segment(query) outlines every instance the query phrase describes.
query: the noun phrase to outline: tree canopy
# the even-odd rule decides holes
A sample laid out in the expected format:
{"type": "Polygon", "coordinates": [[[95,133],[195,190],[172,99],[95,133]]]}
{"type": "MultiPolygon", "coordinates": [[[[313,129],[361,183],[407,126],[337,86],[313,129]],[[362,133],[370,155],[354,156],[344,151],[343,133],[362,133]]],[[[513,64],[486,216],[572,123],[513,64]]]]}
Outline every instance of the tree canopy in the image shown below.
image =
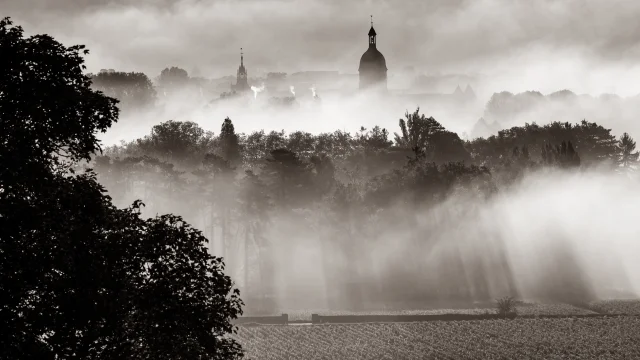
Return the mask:
{"type": "MultiPolygon", "coordinates": [[[[77,173],[79,161],[91,159],[100,148],[96,133],[107,129],[118,117],[117,101],[91,89],[91,78],[83,73],[83,46],[66,47],[47,35],[24,37],[22,29],[6,18],[0,21],[0,47],[2,71],[0,75],[0,266],[0,318],[4,330],[0,336],[0,358],[39,359],[75,358],[92,359],[232,358],[241,356],[241,348],[229,335],[233,330],[230,320],[242,313],[242,302],[230,278],[224,274],[224,261],[209,254],[206,238],[177,215],[164,215],[144,220],[140,215],[143,204],[137,201],[125,209],[116,208],[91,169],[77,173]]],[[[112,163],[102,157],[97,164],[107,168],[112,163]]]]}
{"type": "Polygon", "coordinates": [[[144,73],[136,72],[126,72],[102,71],[97,74],[91,76],[94,90],[102,91],[106,95],[120,100],[120,105],[126,108],[147,107],[154,104],[157,94],[154,86],[149,78],[144,73]]]}

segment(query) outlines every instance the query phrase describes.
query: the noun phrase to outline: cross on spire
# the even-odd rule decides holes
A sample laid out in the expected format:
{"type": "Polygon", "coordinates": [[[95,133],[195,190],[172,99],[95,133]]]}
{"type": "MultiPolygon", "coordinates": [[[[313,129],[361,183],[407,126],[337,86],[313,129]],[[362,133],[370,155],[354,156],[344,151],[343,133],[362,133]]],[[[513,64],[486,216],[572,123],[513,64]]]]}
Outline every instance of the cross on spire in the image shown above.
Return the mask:
{"type": "Polygon", "coordinates": [[[243,63],[243,49],[241,46],[241,66],[243,63]]]}
{"type": "Polygon", "coordinates": [[[371,25],[373,28],[373,24],[372,15],[370,15],[371,21],[371,25]]]}

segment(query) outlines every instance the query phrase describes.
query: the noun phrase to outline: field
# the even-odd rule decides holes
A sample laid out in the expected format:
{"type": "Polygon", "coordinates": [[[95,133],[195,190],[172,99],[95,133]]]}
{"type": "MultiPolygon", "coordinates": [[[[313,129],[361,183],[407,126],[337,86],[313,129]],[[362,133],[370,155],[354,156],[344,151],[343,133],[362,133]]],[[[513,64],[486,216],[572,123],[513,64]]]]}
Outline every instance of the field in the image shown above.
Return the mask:
{"type": "Polygon", "coordinates": [[[640,359],[640,318],[633,316],[596,318],[529,319],[406,323],[387,323],[240,327],[236,336],[245,348],[247,359],[459,359],[516,359],[595,358],[640,359]]]}
{"type": "MultiPolygon", "coordinates": [[[[602,313],[628,313],[622,310],[636,309],[629,313],[634,314],[640,314],[640,302],[635,302],[630,302],[625,306],[609,303],[600,302],[591,304],[584,308],[566,304],[519,303],[516,307],[518,314],[523,315],[584,315],[600,313],[600,309],[607,309],[602,313]]],[[[494,313],[496,308],[489,308],[453,309],[433,309],[411,310],[364,311],[360,312],[327,310],[320,309],[312,310],[284,310],[281,312],[289,315],[289,321],[310,321],[312,314],[337,316],[342,315],[432,315],[455,314],[475,314],[479,315],[489,312],[494,313]]]]}
{"type": "Polygon", "coordinates": [[[636,300],[606,300],[589,304],[589,308],[593,311],[604,314],[625,314],[640,315],[640,301],[636,300]]]}

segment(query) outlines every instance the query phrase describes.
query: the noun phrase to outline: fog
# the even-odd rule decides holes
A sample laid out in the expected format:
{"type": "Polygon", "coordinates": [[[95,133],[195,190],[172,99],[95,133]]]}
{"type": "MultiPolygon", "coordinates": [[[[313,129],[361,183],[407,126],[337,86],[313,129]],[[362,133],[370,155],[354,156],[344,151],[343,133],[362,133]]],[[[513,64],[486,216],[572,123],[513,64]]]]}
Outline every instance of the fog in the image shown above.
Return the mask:
{"type": "Polygon", "coordinates": [[[308,232],[292,233],[293,224],[279,224],[284,232],[274,235],[277,258],[277,276],[280,293],[280,307],[287,309],[321,308],[348,306],[350,299],[344,293],[358,288],[353,284],[374,284],[394,277],[394,287],[357,295],[364,298],[361,308],[378,309],[394,305],[389,300],[403,293],[405,306],[457,306],[457,301],[472,300],[481,302],[510,294],[526,300],[564,302],[580,304],[589,300],[637,296],[640,271],[635,255],[640,249],[637,238],[640,228],[636,217],[640,208],[640,193],[636,184],[594,172],[578,173],[531,174],[518,186],[485,203],[453,195],[436,208],[427,211],[407,212],[407,208],[389,210],[415,217],[415,227],[408,228],[380,218],[384,226],[372,225],[378,232],[367,231],[350,239],[358,249],[356,253],[345,254],[343,247],[308,232]],[[342,268],[339,264],[349,262],[354,273],[323,271],[323,256],[328,257],[333,267],[342,268]],[[346,280],[349,287],[336,289],[336,285],[346,280]],[[426,298],[430,301],[416,301],[426,298]]]}
{"type": "MultiPolygon", "coordinates": [[[[278,309],[328,309],[377,310],[393,308],[450,307],[478,305],[509,294],[530,301],[563,302],[579,305],[597,299],[636,297],[640,294],[640,266],[637,261],[640,245],[637,239],[640,229],[637,216],[640,212],[640,189],[636,180],[596,168],[575,171],[543,170],[530,172],[522,180],[486,199],[464,190],[455,191],[431,207],[417,206],[399,197],[396,204],[371,213],[356,205],[343,205],[344,215],[332,221],[330,210],[321,204],[311,205],[290,211],[272,212],[260,236],[268,240],[268,250],[247,249],[241,225],[229,224],[233,240],[223,248],[220,238],[224,227],[209,235],[211,253],[225,257],[227,270],[245,295],[248,313],[260,311],[262,302],[254,295],[261,289],[268,289],[278,309]],[[266,275],[259,264],[267,263],[270,275],[266,275]],[[248,259],[250,267],[244,265],[248,259]]],[[[184,215],[187,221],[206,231],[209,214],[202,208],[195,214],[196,203],[188,197],[171,200],[171,195],[156,191],[151,193],[134,191],[128,194],[125,204],[139,197],[152,206],[148,216],[156,213],[171,212],[184,215]]]]}
{"type": "MultiPolygon", "coordinates": [[[[284,87],[285,96],[261,92],[222,101],[201,92],[162,93],[152,108],[122,111],[120,121],[100,137],[106,146],[139,139],[149,134],[152,126],[168,120],[192,121],[217,134],[223,119],[230,116],[239,134],[263,130],[306,131],[314,134],[343,130],[351,133],[377,125],[397,133],[399,118],[420,106],[422,111],[462,137],[472,136],[477,119],[486,115],[486,105],[493,93],[535,91],[545,94],[564,89],[596,97],[607,92],[629,99],[608,101],[584,100],[541,103],[497,120],[502,128],[534,123],[594,121],[614,131],[639,136],[640,59],[640,2],[595,0],[544,1],[470,0],[404,1],[401,5],[390,1],[251,0],[241,1],[143,1],[125,0],[92,2],[29,0],[3,0],[1,10],[30,34],[49,33],[64,44],[85,44],[92,52],[87,58],[88,71],[96,72],[103,68],[145,72],[152,79],[166,67],[179,66],[209,79],[234,74],[239,64],[238,49],[243,46],[250,79],[274,71],[330,70],[355,75],[360,57],[365,50],[371,13],[378,36],[378,49],[386,56],[391,94],[372,102],[370,94],[356,92],[357,83],[337,89],[314,87],[320,99],[314,99],[312,89],[284,87]],[[405,89],[418,75],[473,74],[476,100],[460,103],[424,91],[405,89]],[[278,107],[268,101],[275,96],[295,97],[295,107],[278,107]]],[[[610,171],[592,168],[573,171],[536,171],[485,200],[466,192],[454,192],[431,207],[413,206],[404,201],[374,213],[355,213],[340,222],[348,231],[326,221],[322,205],[273,214],[263,236],[271,241],[269,253],[260,254],[270,263],[278,308],[379,308],[400,299],[425,302],[482,301],[510,294],[533,300],[577,302],[600,298],[636,296],[640,293],[640,267],[638,263],[640,224],[640,188],[637,181],[610,171]]],[[[110,192],[125,191],[120,206],[139,198],[151,205],[146,215],[170,212],[180,214],[200,229],[208,226],[205,213],[195,211],[192,202],[162,194],[108,188],[110,192]]],[[[228,270],[244,293],[250,294],[260,275],[247,270],[245,263],[265,261],[244,250],[241,242],[234,243],[231,250],[222,248],[217,238],[211,238],[211,252],[224,255],[228,270]]],[[[258,307],[248,298],[249,309],[258,307]]]]}
{"type": "Polygon", "coordinates": [[[296,131],[304,131],[316,134],[341,130],[355,133],[361,126],[370,129],[376,125],[388,129],[391,133],[399,131],[398,121],[406,111],[412,112],[419,106],[437,119],[442,121],[449,130],[462,134],[468,132],[482,114],[484,104],[477,102],[459,104],[451,101],[427,100],[416,100],[401,95],[382,97],[373,102],[368,94],[355,92],[327,94],[317,91],[320,100],[314,100],[311,89],[297,89],[294,107],[277,107],[268,102],[274,95],[267,92],[258,93],[256,97],[251,92],[239,99],[233,99],[211,104],[210,99],[194,96],[190,93],[172,95],[161,99],[158,105],[152,109],[124,112],[118,122],[106,134],[101,134],[100,138],[105,146],[131,141],[149,134],[152,126],[168,120],[197,122],[203,129],[216,133],[220,132],[220,122],[229,116],[233,121],[237,132],[248,134],[258,130],[291,132],[296,131]]]}
{"type": "Polygon", "coordinates": [[[405,1],[401,4],[388,1],[364,0],[360,1],[280,0],[209,1],[195,0],[158,1],[110,0],[79,2],[72,0],[3,0],[2,12],[11,16],[31,33],[49,33],[66,44],[83,43],[92,51],[87,61],[89,71],[96,72],[103,67],[125,71],[142,71],[153,77],[167,66],[180,66],[190,72],[196,68],[207,78],[233,74],[238,65],[238,49],[243,46],[250,76],[262,76],[269,71],[333,70],[353,74],[357,72],[358,59],[366,48],[366,35],[371,14],[378,34],[378,48],[386,57],[390,75],[397,74],[406,66],[412,66],[420,73],[479,73],[492,80],[486,86],[486,92],[538,90],[544,93],[568,88],[578,93],[600,94],[604,92],[630,96],[640,93],[640,84],[634,80],[640,77],[640,51],[637,19],[640,12],[640,4],[632,1],[583,0],[556,1],[460,0],[405,1]]]}

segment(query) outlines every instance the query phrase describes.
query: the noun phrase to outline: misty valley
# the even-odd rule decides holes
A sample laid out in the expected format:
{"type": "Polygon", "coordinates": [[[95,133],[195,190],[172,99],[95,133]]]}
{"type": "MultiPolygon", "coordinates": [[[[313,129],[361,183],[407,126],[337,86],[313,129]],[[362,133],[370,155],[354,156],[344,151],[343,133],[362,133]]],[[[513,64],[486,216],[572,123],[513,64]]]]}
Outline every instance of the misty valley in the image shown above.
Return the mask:
{"type": "Polygon", "coordinates": [[[295,309],[365,310],[402,309],[430,306],[470,306],[507,295],[530,300],[580,304],[612,296],[635,297],[638,270],[630,250],[638,248],[635,239],[636,183],[633,173],[637,156],[632,138],[625,134],[618,140],[597,123],[554,123],[544,126],[530,125],[503,130],[496,136],[465,141],[419,110],[405,114],[393,136],[379,126],[354,133],[339,131],[315,135],[301,131],[237,134],[231,119],[224,120],[219,133],[206,132],[195,123],[167,121],[153,127],[149,135],[126,144],[110,146],[91,164],[117,205],[124,206],[139,198],[146,204],[142,214],[178,213],[206,234],[211,252],[225,258],[226,268],[241,290],[248,314],[276,314],[295,309]],[[624,222],[626,234],[616,229],[624,222]]]}
{"type": "MultiPolygon", "coordinates": [[[[87,68],[88,52],[83,45],[71,46],[48,35],[32,35],[8,17],[0,20],[0,281],[0,359],[443,359],[640,358],[640,221],[640,153],[636,147],[640,96],[592,95],[559,88],[555,91],[506,91],[494,78],[470,73],[421,73],[410,67],[391,69],[395,45],[369,16],[360,40],[358,75],[336,71],[250,72],[262,56],[239,47],[236,75],[219,77],[168,65],[155,77],[139,71],[87,68]]],[[[118,9],[119,1],[87,7],[118,9]]],[[[102,52],[100,64],[119,63],[102,52]]],[[[191,0],[182,0],[177,7],[193,5],[191,0]]]]}

